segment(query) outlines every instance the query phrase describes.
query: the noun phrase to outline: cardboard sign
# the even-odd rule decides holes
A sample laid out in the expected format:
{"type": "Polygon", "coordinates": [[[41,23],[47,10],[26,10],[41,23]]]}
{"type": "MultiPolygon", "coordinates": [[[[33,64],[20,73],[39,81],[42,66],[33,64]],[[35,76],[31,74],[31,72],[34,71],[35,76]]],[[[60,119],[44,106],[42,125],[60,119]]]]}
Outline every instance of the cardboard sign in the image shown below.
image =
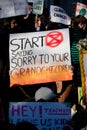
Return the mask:
{"type": "Polygon", "coordinates": [[[9,122],[13,124],[16,124],[17,122],[28,121],[34,124],[35,124],[38,129],[39,130],[62,130],[65,126],[69,127],[71,126],[68,126],[67,122],[71,119],[71,111],[70,104],[65,103],[51,102],[29,102],[31,103],[27,102],[23,102],[15,103],[13,102],[9,104],[9,122]]]}
{"type": "Polygon", "coordinates": [[[14,85],[15,84],[22,84],[20,85],[28,84],[32,84],[50,82],[64,80],[71,80],[72,78],[71,64],[70,45],[69,33],[69,29],[61,29],[59,30],[46,31],[40,32],[24,33],[14,34],[10,34],[9,48],[10,70],[10,86],[14,85]]]}

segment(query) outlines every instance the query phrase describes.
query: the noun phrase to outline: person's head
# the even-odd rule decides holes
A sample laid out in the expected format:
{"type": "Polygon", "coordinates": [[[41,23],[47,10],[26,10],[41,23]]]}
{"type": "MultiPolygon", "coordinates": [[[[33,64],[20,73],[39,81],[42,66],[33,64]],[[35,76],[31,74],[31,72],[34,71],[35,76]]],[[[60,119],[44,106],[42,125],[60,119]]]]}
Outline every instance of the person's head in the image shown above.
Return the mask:
{"type": "Polygon", "coordinates": [[[35,21],[35,27],[38,32],[40,29],[41,24],[41,20],[40,16],[36,16],[35,21]]]}
{"type": "Polygon", "coordinates": [[[17,28],[17,24],[18,25],[16,20],[14,19],[12,19],[11,22],[11,29],[15,28],[16,26],[17,28]]]}
{"type": "Polygon", "coordinates": [[[84,31],[86,29],[87,25],[87,19],[83,16],[79,15],[77,16],[72,20],[71,25],[73,27],[77,27],[83,30],[84,31]]]}
{"type": "Polygon", "coordinates": [[[29,122],[23,122],[25,121],[21,122],[18,122],[15,127],[15,130],[23,130],[21,129],[26,130],[31,130],[29,129],[34,130],[38,130],[38,128],[33,124],[29,122]]]}
{"type": "Polygon", "coordinates": [[[28,4],[29,13],[32,13],[33,9],[33,4],[34,3],[30,2],[28,4]]]}
{"type": "Polygon", "coordinates": [[[43,101],[45,102],[46,101],[54,101],[55,99],[58,95],[53,92],[53,90],[47,87],[42,87],[38,89],[35,93],[35,101],[39,102],[38,101],[44,102],[43,101]]]}

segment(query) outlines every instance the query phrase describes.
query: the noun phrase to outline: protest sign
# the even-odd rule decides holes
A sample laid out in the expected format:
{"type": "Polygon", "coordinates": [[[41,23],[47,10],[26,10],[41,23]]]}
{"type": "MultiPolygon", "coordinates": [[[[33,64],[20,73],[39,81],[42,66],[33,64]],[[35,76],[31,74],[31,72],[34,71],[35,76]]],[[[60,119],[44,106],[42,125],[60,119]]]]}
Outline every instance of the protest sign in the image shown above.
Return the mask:
{"type": "Polygon", "coordinates": [[[71,19],[70,18],[66,13],[64,9],[58,6],[55,6],[51,5],[50,8],[50,12],[51,20],[49,21],[60,23],[67,25],[70,25],[71,23],[71,19]]]}
{"type": "Polygon", "coordinates": [[[15,84],[22,84],[20,85],[28,84],[32,84],[50,82],[64,80],[71,80],[72,78],[71,64],[70,45],[69,33],[69,29],[68,28],[66,29],[55,30],[49,31],[36,32],[28,33],[10,34],[9,45],[10,72],[10,86],[14,85],[15,84]]]}
{"type": "Polygon", "coordinates": [[[83,4],[79,2],[77,2],[76,7],[76,15],[75,13],[76,16],[81,15],[87,18],[87,5],[83,4]]]}
{"type": "Polygon", "coordinates": [[[39,14],[40,16],[43,12],[44,0],[35,0],[33,3],[33,13],[35,14],[39,14]]]}
{"type": "Polygon", "coordinates": [[[44,1],[45,0],[27,0],[27,3],[32,3],[33,9],[33,13],[37,15],[41,15],[43,13],[44,1]]]}
{"type": "Polygon", "coordinates": [[[12,1],[14,2],[15,16],[21,15],[25,15],[28,14],[29,11],[27,2],[25,1],[27,0],[16,0],[12,1]]]}
{"type": "MultiPolygon", "coordinates": [[[[32,123],[37,126],[38,130],[62,130],[63,128],[64,127],[68,125],[68,122],[71,118],[71,110],[70,105],[69,103],[65,103],[51,102],[45,103],[47,102],[17,102],[19,103],[10,102],[9,107],[9,122],[13,124],[17,124],[17,122],[27,121],[32,123]]],[[[70,127],[69,125],[68,127],[70,127]]]]}
{"type": "Polygon", "coordinates": [[[16,16],[20,15],[24,15],[28,13],[29,9],[28,10],[28,5],[26,1],[27,0],[0,0],[0,18],[4,18],[16,16]]]}
{"type": "Polygon", "coordinates": [[[0,0],[0,18],[8,17],[15,16],[14,6],[13,1],[14,0],[0,0]]]}
{"type": "Polygon", "coordinates": [[[85,102],[87,103],[87,51],[83,50],[85,51],[80,51],[80,59],[81,73],[82,85],[83,97],[85,102]]]}

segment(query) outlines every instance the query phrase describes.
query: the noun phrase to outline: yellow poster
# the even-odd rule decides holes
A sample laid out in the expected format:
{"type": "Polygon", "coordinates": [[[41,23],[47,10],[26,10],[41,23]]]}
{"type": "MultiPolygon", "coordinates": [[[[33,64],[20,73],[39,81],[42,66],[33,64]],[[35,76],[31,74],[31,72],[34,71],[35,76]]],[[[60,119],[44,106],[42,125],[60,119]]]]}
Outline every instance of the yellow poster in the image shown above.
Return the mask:
{"type": "Polygon", "coordinates": [[[85,102],[87,103],[87,51],[85,50],[81,51],[80,52],[80,59],[81,73],[82,85],[83,97],[85,102]]]}

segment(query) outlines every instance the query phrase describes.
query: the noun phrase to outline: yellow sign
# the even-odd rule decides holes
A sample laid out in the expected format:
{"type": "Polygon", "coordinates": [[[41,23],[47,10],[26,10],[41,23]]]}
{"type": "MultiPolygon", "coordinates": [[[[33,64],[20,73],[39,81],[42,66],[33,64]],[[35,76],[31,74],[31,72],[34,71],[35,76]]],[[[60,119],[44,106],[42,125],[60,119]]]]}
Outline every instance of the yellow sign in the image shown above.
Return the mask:
{"type": "Polygon", "coordinates": [[[80,52],[80,59],[81,73],[82,85],[83,97],[85,102],[87,103],[87,51],[85,50],[81,51],[80,52]]]}

